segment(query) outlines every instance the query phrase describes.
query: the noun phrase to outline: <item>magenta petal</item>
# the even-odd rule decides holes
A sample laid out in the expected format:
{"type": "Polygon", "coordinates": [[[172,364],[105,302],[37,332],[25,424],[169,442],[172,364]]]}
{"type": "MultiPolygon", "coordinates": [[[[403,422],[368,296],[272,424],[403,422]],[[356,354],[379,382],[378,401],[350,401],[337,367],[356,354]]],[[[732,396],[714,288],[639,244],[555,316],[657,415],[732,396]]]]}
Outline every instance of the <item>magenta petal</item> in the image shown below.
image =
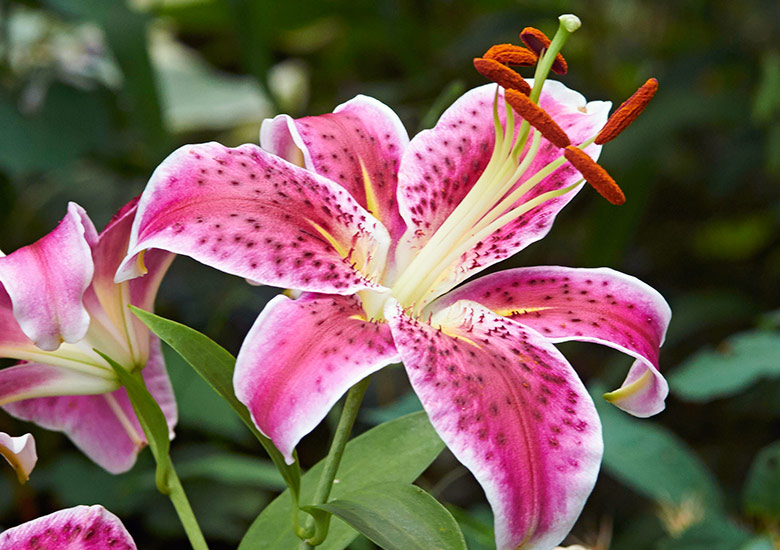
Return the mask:
{"type": "Polygon", "coordinates": [[[215,268],[264,284],[307,290],[346,293],[365,288],[379,288],[374,282],[383,268],[389,242],[387,230],[353,199],[346,190],[328,180],[273,156],[250,144],[231,149],[216,143],[184,146],[174,152],[156,169],[139,202],[128,255],[117,274],[117,280],[125,280],[144,273],[141,253],[150,247],[187,255],[215,268]]]}
{"type": "Polygon", "coordinates": [[[260,315],[247,336],[237,357],[234,384],[238,399],[247,406],[258,429],[273,441],[289,463],[293,462],[292,453],[299,440],[316,427],[342,395],[357,382],[386,365],[399,360],[389,328],[386,324],[366,320],[359,300],[353,296],[305,294],[296,300],[281,296],[274,298],[260,315]]]}
{"type": "Polygon", "coordinates": [[[19,349],[19,348],[31,351],[38,349],[35,345],[22,331],[13,313],[13,305],[9,296],[0,283],[0,356],[8,356],[10,348],[19,349]]]}
{"type": "Polygon", "coordinates": [[[37,455],[35,443],[33,436],[29,433],[18,437],[12,437],[4,433],[0,432],[0,456],[4,457],[17,473],[20,482],[23,483],[27,480],[37,461],[37,455]]]}
{"type": "Polygon", "coordinates": [[[671,310],[662,296],[649,286],[635,278],[607,268],[590,269],[544,266],[507,270],[482,277],[451,292],[438,301],[436,307],[446,307],[460,300],[477,301],[497,313],[508,317],[539,332],[553,342],[575,340],[603,344],[627,353],[637,359],[622,387],[606,397],[617,406],[637,416],[649,416],[662,411],[669,387],[658,369],[659,352],[671,317],[671,310]]]}
{"type": "Polygon", "coordinates": [[[36,519],[0,533],[0,548],[11,550],[33,549],[62,550],[136,550],[136,545],[124,526],[117,517],[99,505],[92,506],[78,506],[53,513],[36,519]]]}
{"type": "Polygon", "coordinates": [[[69,203],[67,214],[54,230],[39,240],[4,257],[0,257],[0,281],[11,299],[15,318],[24,333],[40,348],[49,351],[54,350],[64,341],[72,343],[81,339],[87,331],[90,319],[81,299],[92,278],[93,270],[89,241],[95,238],[94,227],[82,208],[74,203],[69,203]]]}
{"type": "Polygon", "coordinates": [[[305,167],[336,182],[348,190],[355,199],[385,225],[395,242],[406,228],[398,210],[396,191],[400,159],[409,141],[408,136],[398,116],[387,106],[373,98],[360,95],[336,108],[333,113],[294,119],[284,114],[264,122],[261,131],[261,147],[295,164],[302,158],[305,167]]]}
{"type": "Polygon", "coordinates": [[[501,317],[473,302],[462,301],[433,315],[432,325],[407,317],[397,304],[390,304],[386,311],[396,343],[412,384],[436,430],[453,453],[474,475],[483,487],[494,514],[498,550],[521,548],[547,550],[561,541],[571,529],[595,483],[603,450],[600,422],[593,403],[581,381],[563,356],[541,335],[509,319],[501,317]]]}
{"type": "MultiPolygon", "coordinates": [[[[124,389],[119,389],[111,393],[99,395],[70,395],[29,399],[5,405],[5,410],[17,418],[33,422],[47,429],[64,432],[82,452],[103,468],[112,473],[119,473],[129,470],[135,462],[138,453],[146,443],[146,439],[131,406],[124,389]]],[[[171,433],[176,422],[176,405],[160,351],[159,340],[154,339],[149,362],[142,372],[148,388],[160,405],[167,418],[171,433]]]]}
{"type": "Polygon", "coordinates": [[[425,244],[478,180],[488,163],[492,154],[495,141],[493,117],[493,102],[496,85],[486,85],[467,92],[445,111],[434,128],[420,132],[409,143],[400,166],[398,196],[400,212],[407,225],[404,246],[416,249],[425,244]]]}

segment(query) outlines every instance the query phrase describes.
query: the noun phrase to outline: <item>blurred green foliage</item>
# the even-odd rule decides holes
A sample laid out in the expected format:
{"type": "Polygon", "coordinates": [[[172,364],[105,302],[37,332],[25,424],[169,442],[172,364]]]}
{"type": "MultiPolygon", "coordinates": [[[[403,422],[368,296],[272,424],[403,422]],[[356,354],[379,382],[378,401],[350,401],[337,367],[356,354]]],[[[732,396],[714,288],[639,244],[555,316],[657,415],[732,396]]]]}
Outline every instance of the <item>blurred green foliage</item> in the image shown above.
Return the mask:
{"type": "MultiPolygon", "coordinates": [[[[780,437],[780,385],[777,336],[780,283],[780,5],[774,0],[661,0],[653,2],[634,0],[334,0],[281,2],[268,0],[25,0],[0,2],[0,248],[9,252],[48,232],[64,214],[69,199],[81,203],[100,227],[124,203],[139,192],[156,165],[179,144],[216,139],[230,145],[256,141],[261,120],[282,111],[295,115],[325,113],[358,93],[375,96],[397,110],[411,134],[434,123],[436,117],[461,91],[482,83],[470,61],[493,43],[517,41],[517,31],[531,24],[552,33],[559,13],[576,12],[584,23],[564,49],[571,71],[561,80],[590,99],[623,100],[650,75],[660,79],[660,93],[634,126],[603,151],[602,162],[626,190],[628,205],[615,209],[591,193],[582,193],[562,215],[548,238],[500,266],[551,264],[612,267],[637,276],[663,292],[675,313],[661,360],[673,388],[666,412],[651,420],[636,420],[601,404],[607,446],[603,473],[570,540],[601,548],[650,549],[763,549],[780,531],[776,486],[780,483],[776,442],[780,437]]],[[[180,359],[167,356],[182,414],[172,454],[213,548],[232,548],[280,485],[250,434],[180,359]]],[[[7,468],[0,478],[0,526],[12,525],[64,506],[100,502],[122,517],[143,549],[167,548],[184,542],[169,502],[154,492],[153,466],[147,452],[132,472],[115,477],[96,470],[63,438],[0,416],[0,431],[35,433],[41,458],[30,484],[18,488],[7,468]]],[[[162,286],[157,311],[201,330],[234,352],[273,289],[256,288],[180,257],[162,286]]],[[[490,548],[492,522],[477,484],[445,453],[418,483],[446,503],[462,526],[471,549],[490,548]]],[[[418,408],[401,368],[381,371],[370,388],[363,428],[418,408]]],[[[628,364],[615,353],[586,345],[567,345],[566,353],[591,388],[619,385],[628,364]]],[[[304,467],[322,457],[328,437],[327,422],[303,442],[299,450],[304,467]]],[[[353,548],[372,548],[360,538],[353,548]]]]}

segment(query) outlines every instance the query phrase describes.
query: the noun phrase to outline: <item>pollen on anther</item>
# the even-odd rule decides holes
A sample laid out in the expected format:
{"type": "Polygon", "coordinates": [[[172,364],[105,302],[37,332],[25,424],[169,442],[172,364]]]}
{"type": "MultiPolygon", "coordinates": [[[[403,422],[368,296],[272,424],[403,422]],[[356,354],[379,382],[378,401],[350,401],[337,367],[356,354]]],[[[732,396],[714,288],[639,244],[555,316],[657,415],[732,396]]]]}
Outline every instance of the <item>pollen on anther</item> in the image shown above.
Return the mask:
{"type": "Polygon", "coordinates": [[[511,69],[495,60],[480,58],[474,58],[474,66],[479,73],[506,89],[514,89],[527,95],[531,93],[531,87],[520,75],[511,69]]]}
{"type": "Polygon", "coordinates": [[[588,183],[600,194],[611,203],[617,205],[621,205],[625,203],[625,195],[612,177],[585,152],[573,146],[565,147],[564,156],[583,176],[588,183]]]}
{"type": "Polygon", "coordinates": [[[512,44],[499,44],[491,46],[482,58],[493,60],[506,65],[519,66],[531,66],[537,63],[538,57],[536,53],[526,48],[512,44]]]}
{"type": "Polygon", "coordinates": [[[596,137],[594,142],[600,145],[608,142],[615,138],[631,124],[643,111],[647,105],[654,96],[658,88],[658,82],[654,77],[646,81],[633,95],[620,105],[610,117],[605,125],[596,137]]]}
{"type": "Polygon", "coordinates": [[[512,90],[505,91],[505,99],[519,115],[523,117],[529,124],[541,132],[544,137],[559,148],[565,148],[571,144],[569,137],[565,132],[554,120],[550,115],[525,95],[512,90]]]}
{"type": "MultiPolygon", "coordinates": [[[[533,51],[540,55],[543,50],[548,50],[551,43],[550,39],[540,30],[533,27],[526,27],[521,31],[520,36],[521,40],[533,51]]],[[[568,68],[567,63],[562,55],[558,53],[552,65],[551,70],[557,74],[566,74],[568,68]]]]}

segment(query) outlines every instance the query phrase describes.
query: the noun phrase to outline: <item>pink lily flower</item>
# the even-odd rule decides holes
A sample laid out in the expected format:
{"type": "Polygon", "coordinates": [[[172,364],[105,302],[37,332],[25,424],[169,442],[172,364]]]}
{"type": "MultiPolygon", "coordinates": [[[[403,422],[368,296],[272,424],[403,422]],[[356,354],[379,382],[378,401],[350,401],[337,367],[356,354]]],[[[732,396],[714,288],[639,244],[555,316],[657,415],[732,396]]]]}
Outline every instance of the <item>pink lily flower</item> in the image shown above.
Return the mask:
{"type": "Polygon", "coordinates": [[[37,461],[37,455],[35,442],[33,437],[30,433],[17,437],[10,436],[5,433],[0,432],[0,453],[16,472],[20,483],[26,482],[37,461]]]}
{"type": "Polygon", "coordinates": [[[18,359],[19,364],[0,370],[0,405],[15,417],[33,422],[45,428],[64,432],[86,455],[109,472],[117,473],[129,470],[147,439],[112,368],[94,349],[99,350],[129,370],[142,370],[147,386],[163,409],[172,430],[177,418],[176,405],[157,339],[129,312],[128,304],[151,308],[162,277],[173,258],[168,252],[156,251],[149,256],[150,277],[115,285],[113,276],[126,251],[136,205],[134,200],[122,209],[99,235],[84,210],[73,202],[69,204],[66,216],[53,231],[36,242],[0,258],[0,357],[18,359]]]}
{"type": "MultiPolygon", "coordinates": [[[[494,511],[497,548],[552,548],[569,532],[595,482],[602,454],[601,427],[595,407],[578,375],[553,344],[570,340],[597,342],[620,350],[636,358],[624,384],[607,398],[635,416],[649,416],[663,409],[668,386],[658,370],[658,354],[670,316],[668,305],[657,292],[635,278],[607,269],[579,269],[555,266],[514,269],[482,277],[456,289],[466,279],[525,248],[548,233],[556,214],[582,189],[583,177],[564,154],[562,139],[548,140],[549,130],[530,128],[504,103],[504,88],[488,85],[468,91],[444,113],[434,128],[409,139],[398,117],[380,101],[360,95],[324,115],[293,119],[283,114],[262,124],[259,147],[247,144],[233,149],[214,143],[184,146],[169,156],[155,171],[140,200],[127,255],[116,277],[119,281],[143,274],[143,254],[154,248],[190,256],[203,263],[259,283],[303,291],[296,300],[280,295],[268,304],[248,334],[238,355],[234,381],[237,397],[247,405],[258,428],[272,440],[290,463],[294,448],[353,384],[388,364],[403,361],[413,387],[443,441],[480,482],[494,511]]],[[[593,142],[607,120],[610,103],[587,100],[558,82],[546,81],[537,103],[593,166],[602,146],[593,142]]]]}
{"type": "Polygon", "coordinates": [[[94,550],[99,549],[124,550],[136,550],[136,545],[119,518],[98,504],[91,506],[79,506],[58,511],[6,530],[0,533],[0,548],[15,549],[39,548],[53,550],[94,550]]]}

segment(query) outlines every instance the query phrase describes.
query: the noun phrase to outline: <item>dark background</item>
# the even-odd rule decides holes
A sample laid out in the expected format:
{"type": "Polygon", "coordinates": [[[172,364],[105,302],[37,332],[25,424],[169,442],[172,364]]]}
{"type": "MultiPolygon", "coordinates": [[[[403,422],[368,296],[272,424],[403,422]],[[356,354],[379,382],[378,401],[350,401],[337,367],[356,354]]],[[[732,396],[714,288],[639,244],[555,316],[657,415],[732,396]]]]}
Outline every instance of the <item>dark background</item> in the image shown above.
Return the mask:
{"type": "MultiPolygon", "coordinates": [[[[601,548],[768,548],[780,525],[780,448],[769,446],[780,437],[780,93],[780,5],[775,1],[528,1],[363,0],[359,1],[139,0],[127,3],[102,0],[0,1],[0,247],[7,253],[44,235],[63,217],[69,199],[84,206],[100,229],[127,200],[140,193],[153,168],[179,144],[215,140],[230,145],[257,141],[260,121],[283,111],[295,115],[324,113],[359,93],[375,96],[397,111],[411,134],[434,124],[439,112],[466,89],[484,83],[470,62],[494,43],[516,42],[519,30],[531,24],[553,34],[559,13],[576,13],[584,23],[563,50],[571,69],[561,80],[590,99],[624,100],[651,75],[660,81],[659,94],[636,124],[604,150],[601,161],[625,190],[629,202],[617,209],[590,192],[582,193],[561,215],[549,236],[501,266],[539,265],[608,266],[636,276],[663,292],[675,315],[660,359],[673,389],[665,413],[642,422],[601,405],[607,450],[602,475],[570,540],[601,548]]],[[[173,455],[212,548],[232,548],[280,484],[249,434],[187,366],[171,354],[168,360],[182,414],[173,455]]],[[[10,469],[0,471],[0,526],[9,526],[66,506],[99,502],[122,517],[141,548],[169,548],[183,536],[169,502],[154,491],[151,459],[145,451],[130,474],[109,477],[82,457],[66,439],[0,415],[0,432],[36,434],[41,460],[29,484],[19,488],[10,469]]],[[[161,287],[156,312],[199,329],[235,353],[263,304],[278,290],[255,287],[180,257],[161,287]]],[[[492,519],[480,490],[469,474],[445,453],[418,482],[452,508],[473,548],[491,548],[492,519]]],[[[402,369],[392,366],[374,377],[358,430],[416,408],[402,369]]],[[[580,344],[561,346],[588,385],[598,392],[618,386],[630,361],[614,351],[580,344]]],[[[301,462],[308,467],[325,454],[331,418],[300,445],[301,462]]],[[[354,549],[372,548],[364,539],[354,549]]]]}

